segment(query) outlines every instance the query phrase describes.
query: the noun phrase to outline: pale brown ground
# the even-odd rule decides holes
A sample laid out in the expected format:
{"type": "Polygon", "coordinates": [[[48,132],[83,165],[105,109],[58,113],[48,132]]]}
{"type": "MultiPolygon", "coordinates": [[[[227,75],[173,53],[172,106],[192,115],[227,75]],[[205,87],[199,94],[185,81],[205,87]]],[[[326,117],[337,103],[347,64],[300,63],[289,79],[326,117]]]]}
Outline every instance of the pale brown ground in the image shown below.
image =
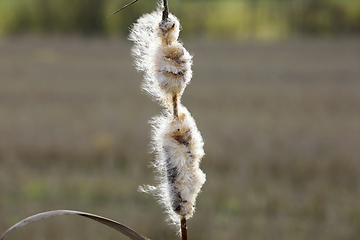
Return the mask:
{"type": "MultiPolygon", "coordinates": [[[[205,140],[206,155],[201,166],[207,176],[207,182],[198,198],[196,215],[188,222],[189,240],[234,239],[315,240],[358,239],[360,232],[360,39],[349,39],[325,41],[304,39],[273,43],[241,43],[184,39],[185,47],[194,54],[194,76],[183,97],[183,103],[194,116],[205,140]]],[[[14,223],[30,215],[47,210],[72,209],[90,212],[115,219],[137,230],[152,239],[177,239],[172,229],[165,224],[163,211],[153,198],[138,192],[137,187],[142,184],[154,184],[153,174],[148,165],[152,157],[147,153],[150,127],[146,122],[162,110],[140,90],[141,74],[135,71],[130,53],[131,43],[125,40],[84,39],[78,38],[38,38],[26,37],[0,40],[0,232],[4,231],[14,223]]],[[[114,231],[82,218],[70,216],[51,219],[29,225],[9,235],[7,239],[87,239],[126,239],[114,231]]]]}

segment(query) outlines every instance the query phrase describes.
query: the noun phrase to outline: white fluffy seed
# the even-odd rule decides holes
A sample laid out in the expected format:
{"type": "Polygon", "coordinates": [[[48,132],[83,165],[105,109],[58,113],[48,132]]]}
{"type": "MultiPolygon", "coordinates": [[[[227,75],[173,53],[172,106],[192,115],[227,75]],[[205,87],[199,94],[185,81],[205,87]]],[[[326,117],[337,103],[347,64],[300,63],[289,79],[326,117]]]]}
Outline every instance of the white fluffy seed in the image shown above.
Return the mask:
{"type": "Polygon", "coordinates": [[[168,212],[173,223],[179,224],[181,218],[190,218],[194,211],[196,198],[206,180],[205,175],[200,168],[200,164],[201,160],[204,155],[202,138],[196,126],[195,121],[185,107],[180,105],[178,118],[173,118],[171,114],[163,115],[154,119],[153,141],[153,145],[156,156],[155,165],[157,170],[160,174],[159,181],[158,195],[168,212]]]}
{"type": "Polygon", "coordinates": [[[170,13],[167,22],[162,22],[161,17],[161,8],[150,14],[146,14],[138,19],[131,29],[129,39],[134,41],[133,53],[137,69],[144,72],[144,76],[143,89],[161,103],[167,107],[171,105],[171,99],[174,94],[181,96],[185,88],[190,81],[192,76],[192,72],[191,68],[192,62],[192,57],[189,53],[178,40],[180,28],[180,24],[177,18],[170,13]]]}
{"type": "Polygon", "coordinates": [[[156,12],[142,16],[134,25],[130,32],[130,40],[134,41],[133,52],[137,69],[144,72],[143,89],[147,92],[156,100],[166,107],[164,114],[153,119],[152,123],[153,129],[152,140],[153,150],[156,156],[153,164],[158,174],[159,183],[156,187],[150,186],[144,186],[139,190],[156,195],[164,206],[169,215],[169,220],[179,227],[181,219],[188,219],[193,215],[197,196],[206,179],[205,175],[200,168],[200,162],[204,155],[203,146],[203,140],[194,120],[188,111],[180,102],[183,91],[192,78],[192,57],[178,40],[180,24],[177,18],[170,13],[166,21],[162,21],[162,13],[160,7],[156,12]]]}

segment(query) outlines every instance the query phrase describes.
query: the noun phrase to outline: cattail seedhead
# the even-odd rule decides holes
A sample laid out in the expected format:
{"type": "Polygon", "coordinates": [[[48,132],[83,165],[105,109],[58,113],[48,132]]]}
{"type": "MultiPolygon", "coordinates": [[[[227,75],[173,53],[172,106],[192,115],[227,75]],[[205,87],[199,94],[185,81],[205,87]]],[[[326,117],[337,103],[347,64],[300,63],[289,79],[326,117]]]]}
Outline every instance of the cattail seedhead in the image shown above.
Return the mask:
{"type": "Polygon", "coordinates": [[[196,198],[201,188],[205,181],[205,174],[201,171],[200,166],[201,159],[204,155],[202,138],[196,126],[195,121],[185,107],[180,104],[179,109],[178,118],[174,118],[172,114],[168,112],[158,117],[154,118],[152,122],[154,127],[152,137],[153,149],[156,154],[156,158],[154,164],[155,168],[159,173],[159,186],[157,189],[157,193],[170,216],[171,221],[176,224],[180,223],[181,218],[190,218],[194,211],[196,198]]]}
{"type": "Polygon", "coordinates": [[[180,223],[191,217],[195,209],[195,200],[205,180],[205,175],[200,169],[200,162],[204,155],[203,146],[203,140],[194,120],[186,108],[181,105],[181,97],[185,88],[192,78],[192,57],[178,40],[180,28],[179,19],[167,12],[167,4],[164,0],[164,12],[161,8],[150,14],[145,14],[134,24],[129,37],[134,43],[133,52],[137,69],[144,72],[143,89],[162,105],[166,108],[164,114],[153,119],[152,123],[153,129],[152,140],[153,150],[156,156],[154,166],[158,173],[159,185],[155,187],[147,186],[141,190],[155,194],[168,212],[170,221],[180,227],[180,223]]]}
{"type": "Polygon", "coordinates": [[[150,94],[153,98],[166,107],[170,107],[173,94],[176,94],[180,97],[188,83],[190,82],[192,75],[191,64],[192,66],[192,57],[189,53],[178,40],[180,28],[180,24],[177,18],[169,12],[167,21],[162,21],[161,11],[161,7],[158,10],[150,14],[146,14],[140,18],[133,26],[130,33],[129,39],[134,41],[133,54],[135,57],[136,68],[144,73],[143,89],[150,94]]]}

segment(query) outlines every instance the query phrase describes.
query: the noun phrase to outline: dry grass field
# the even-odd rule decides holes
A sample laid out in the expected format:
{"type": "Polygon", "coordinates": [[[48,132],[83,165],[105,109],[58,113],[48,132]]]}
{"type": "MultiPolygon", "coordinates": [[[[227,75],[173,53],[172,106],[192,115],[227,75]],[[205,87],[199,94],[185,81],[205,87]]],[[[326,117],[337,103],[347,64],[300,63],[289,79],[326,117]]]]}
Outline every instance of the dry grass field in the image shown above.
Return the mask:
{"type": "MultiPolygon", "coordinates": [[[[271,240],[356,240],[360,235],[360,48],[359,39],[344,39],[324,41],[307,39],[270,43],[233,42],[184,39],[185,47],[194,54],[194,76],[183,97],[183,102],[194,116],[204,137],[206,154],[201,167],[207,175],[207,181],[197,201],[197,211],[189,223],[189,240],[228,240],[232,239],[271,240]]],[[[150,125],[146,122],[162,110],[140,90],[141,74],[135,71],[130,53],[131,43],[120,39],[111,40],[51,37],[46,38],[26,37],[0,40],[0,233],[27,216],[40,212],[59,209],[71,209],[90,212],[118,220],[152,239],[179,239],[164,221],[165,215],[154,199],[137,191],[138,185],[154,183],[152,170],[148,166],[152,158],[148,151],[150,125]]],[[[10,234],[7,239],[61,240],[127,239],[114,231],[91,221],[76,216],[63,216],[31,224],[10,234]]]]}

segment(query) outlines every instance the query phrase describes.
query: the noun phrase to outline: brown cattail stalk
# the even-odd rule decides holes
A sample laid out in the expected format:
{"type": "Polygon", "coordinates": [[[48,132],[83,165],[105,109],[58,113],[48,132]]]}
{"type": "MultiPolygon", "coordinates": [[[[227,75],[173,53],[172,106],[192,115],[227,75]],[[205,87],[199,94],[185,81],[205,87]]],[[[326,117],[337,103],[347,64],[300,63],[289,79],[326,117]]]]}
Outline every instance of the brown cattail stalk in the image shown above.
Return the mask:
{"type": "Polygon", "coordinates": [[[187,229],[186,220],[187,219],[183,218],[181,220],[181,232],[182,240],[187,240],[187,229]]]}

